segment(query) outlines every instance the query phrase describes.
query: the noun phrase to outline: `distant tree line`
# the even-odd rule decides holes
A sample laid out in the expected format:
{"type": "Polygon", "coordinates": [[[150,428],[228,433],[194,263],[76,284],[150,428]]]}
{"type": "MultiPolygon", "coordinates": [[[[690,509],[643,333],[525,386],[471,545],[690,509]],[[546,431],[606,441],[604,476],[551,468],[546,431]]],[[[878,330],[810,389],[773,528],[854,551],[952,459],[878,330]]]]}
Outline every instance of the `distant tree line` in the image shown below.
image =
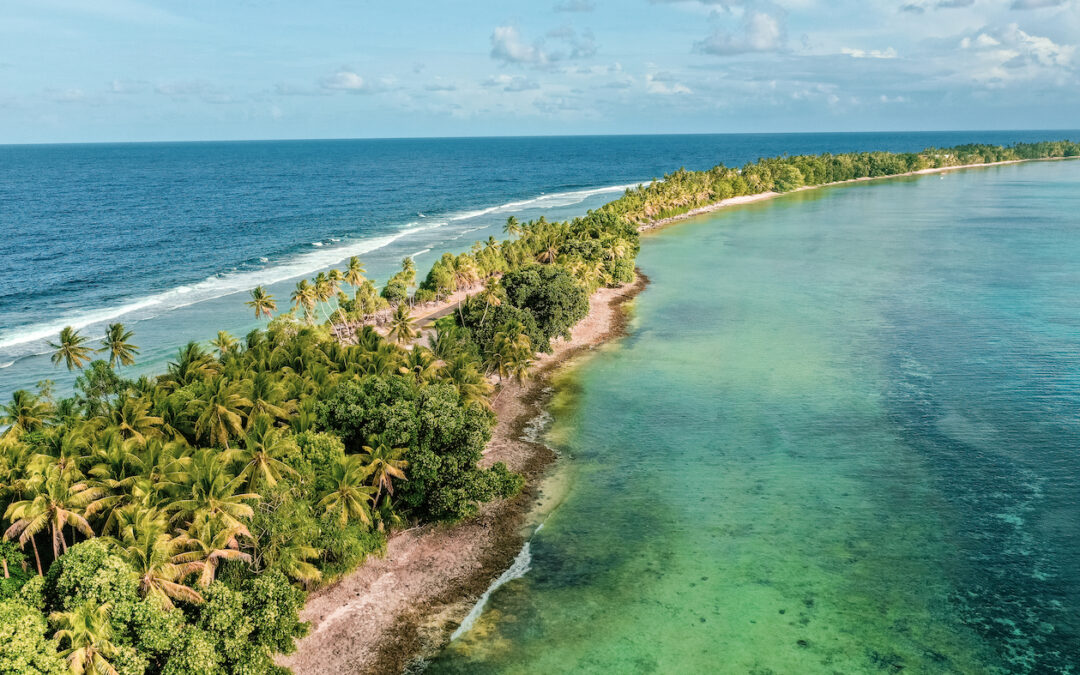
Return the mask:
{"type": "Polygon", "coordinates": [[[691,171],[681,169],[649,184],[630,189],[620,198],[602,207],[601,211],[617,215],[636,225],[674,216],[729,198],[773,191],[788,192],[806,186],[815,186],[864,178],[873,178],[897,175],[928,169],[1008,161],[1073,157],[1080,156],[1080,143],[1067,141],[1020,143],[1008,147],[970,144],[946,149],[931,148],[918,153],[873,152],[790,156],[762,159],[739,168],[729,168],[721,164],[707,171],[691,171]]]}

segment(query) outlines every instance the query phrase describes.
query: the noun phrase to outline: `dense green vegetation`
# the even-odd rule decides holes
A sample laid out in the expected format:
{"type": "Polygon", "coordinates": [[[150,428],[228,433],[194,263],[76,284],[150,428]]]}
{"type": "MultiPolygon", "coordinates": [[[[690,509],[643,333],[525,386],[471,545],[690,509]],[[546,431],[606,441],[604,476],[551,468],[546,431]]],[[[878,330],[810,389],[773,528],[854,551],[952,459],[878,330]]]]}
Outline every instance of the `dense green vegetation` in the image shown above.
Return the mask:
{"type": "Polygon", "coordinates": [[[419,286],[411,258],[378,293],[358,261],[296,284],[292,312],[274,316],[278,303],[264,288],[253,289],[248,304],[268,325],[238,340],[224,331],[207,345],[185,344],[161,376],[126,379],[123,370],[139,353],[132,333],[119,324],[110,325],[97,351],[89,338],[67,327],[54,345],[54,364],[81,370],[73,396],[58,399],[47,381],[34,392],[18,390],[0,415],[0,506],[5,520],[0,607],[6,639],[0,642],[0,672],[273,673],[272,655],[289,652],[307,627],[297,619],[305,591],[332,582],[382,550],[388,531],[418,522],[459,520],[475,513],[480,503],[517,493],[523,480],[502,465],[478,466],[495,420],[490,405],[493,378],[526,378],[532,357],[586,315],[590,291],[631,280],[638,233],[621,219],[595,214],[567,223],[507,223],[513,239],[478,244],[468,253],[442,256],[419,286]],[[410,307],[460,291],[475,291],[420,344],[410,307]]]}
{"type": "Polygon", "coordinates": [[[1072,157],[1080,156],[1080,143],[1065,141],[1053,142],[1021,143],[1006,147],[985,145],[963,145],[947,149],[928,149],[918,153],[876,152],[779,157],[762,159],[739,168],[731,168],[719,165],[707,171],[680,170],[651,183],[628,191],[624,196],[599,209],[638,224],[675,216],[728,198],[774,191],[786,192],[805,187],[858,179],[882,177],[929,169],[1006,161],[1072,157]]]}
{"type": "Polygon", "coordinates": [[[519,491],[522,479],[499,464],[483,469],[479,464],[495,420],[489,403],[497,382],[528,377],[533,358],[585,316],[592,291],[632,281],[639,246],[637,224],[683,212],[727,197],[944,166],[1018,159],[1080,155],[1075,143],[1043,143],[1000,148],[973,146],[911,154],[872,153],[765,159],[737,170],[681,171],[634,190],[582,218],[561,222],[507,220],[503,242],[490,237],[463,254],[444,254],[421,281],[411,258],[379,290],[358,261],[298,283],[291,297],[292,311],[275,316],[278,301],[263,288],[253,289],[248,306],[269,323],[239,340],[223,331],[207,345],[185,344],[162,375],[129,379],[123,373],[139,354],[134,335],[119,324],[110,325],[99,347],[69,326],[53,345],[56,365],[81,370],[72,397],[57,397],[50,382],[17,392],[0,412],[0,508],[4,521],[0,560],[0,673],[274,673],[273,654],[288,653],[307,627],[297,619],[306,591],[334,581],[383,549],[389,531],[415,523],[467,519],[483,502],[519,491]],[[468,296],[420,339],[410,308],[446,299],[457,292],[468,296]]]}

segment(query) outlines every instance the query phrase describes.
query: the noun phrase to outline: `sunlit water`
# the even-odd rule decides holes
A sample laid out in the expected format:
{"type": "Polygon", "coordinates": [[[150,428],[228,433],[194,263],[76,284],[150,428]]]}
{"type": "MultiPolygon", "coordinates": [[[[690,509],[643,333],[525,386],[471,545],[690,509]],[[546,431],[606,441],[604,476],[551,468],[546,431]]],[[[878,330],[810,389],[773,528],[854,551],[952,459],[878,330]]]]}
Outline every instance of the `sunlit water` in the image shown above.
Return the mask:
{"type": "Polygon", "coordinates": [[[882,182],[803,193],[681,224],[647,237],[639,263],[653,282],[637,300],[629,336],[585,363],[565,384],[552,437],[568,453],[569,495],[531,542],[532,569],[494,592],[478,622],[429,666],[430,673],[695,672],[752,673],[1080,673],[1080,162],[1050,162],[882,182]]]}
{"type": "Polygon", "coordinates": [[[124,369],[127,376],[160,372],[185,341],[212,339],[220,329],[239,336],[260,325],[244,304],[249,288],[264,284],[284,311],[297,279],[340,264],[351,255],[361,256],[372,279],[385,282],[405,256],[412,256],[422,277],[444,251],[461,252],[477,240],[499,235],[506,217],[568,219],[617,197],[622,186],[648,180],[682,166],[700,169],[722,162],[736,166],[763,156],[862,150],[908,151],[973,142],[997,144],[1080,137],[1077,131],[956,131],[948,132],[365,140],[0,146],[0,400],[47,377],[56,381],[58,395],[70,395],[74,374],[51,366],[48,343],[68,324],[97,340],[108,322],[121,321],[136,332],[134,341],[141,349],[136,366],[124,369]]]}

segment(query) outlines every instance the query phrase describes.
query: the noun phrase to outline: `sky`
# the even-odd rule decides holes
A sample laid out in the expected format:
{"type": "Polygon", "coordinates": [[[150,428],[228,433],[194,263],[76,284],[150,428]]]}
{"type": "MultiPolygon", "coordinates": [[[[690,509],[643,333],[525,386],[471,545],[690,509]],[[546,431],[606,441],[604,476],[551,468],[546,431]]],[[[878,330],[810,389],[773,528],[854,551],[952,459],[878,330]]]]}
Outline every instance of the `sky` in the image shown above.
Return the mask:
{"type": "Polygon", "coordinates": [[[516,135],[1076,128],[1080,113],[1080,0],[446,0],[378,2],[365,0],[6,0],[0,4],[0,143],[516,135]]]}

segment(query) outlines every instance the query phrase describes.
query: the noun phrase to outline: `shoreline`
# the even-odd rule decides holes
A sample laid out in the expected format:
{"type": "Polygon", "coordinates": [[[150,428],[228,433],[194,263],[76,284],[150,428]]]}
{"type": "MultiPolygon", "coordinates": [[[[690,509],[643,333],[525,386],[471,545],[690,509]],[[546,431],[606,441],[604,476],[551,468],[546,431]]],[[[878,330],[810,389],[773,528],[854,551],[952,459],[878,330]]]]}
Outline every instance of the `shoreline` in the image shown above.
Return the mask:
{"type": "Polygon", "coordinates": [[[839,186],[896,178],[943,173],[956,170],[964,170],[1033,162],[1070,160],[1079,158],[1071,157],[1055,157],[1051,158],[1006,160],[1005,161],[930,168],[898,174],[870,177],[866,177],[802,187],[786,192],[768,191],[756,194],[736,196],[693,209],[685,213],[656,220],[638,226],[638,232],[642,233],[661,228],[670,224],[723,209],[723,208],[762,201],[789,194],[828,187],[839,186]]]}
{"type": "MultiPolygon", "coordinates": [[[[552,449],[527,437],[527,431],[545,411],[553,393],[549,385],[553,375],[574,358],[622,334],[628,319],[623,307],[645,288],[649,279],[639,271],[633,283],[617,289],[600,289],[590,297],[590,313],[572,329],[572,339],[553,343],[554,353],[538,355],[534,375],[524,386],[508,380],[492,400],[498,421],[480,463],[485,467],[500,461],[526,477],[525,487],[517,497],[482,505],[476,517],[451,525],[430,524],[399,532],[390,537],[384,557],[368,559],[362,566],[333,585],[310,594],[300,617],[312,625],[311,634],[297,642],[297,651],[276,661],[302,675],[401,672],[414,663],[438,653],[484,591],[514,560],[528,536],[529,519],[543,499],[551,509],[560,499],[544,493],[543,484],[558,456],[552,449]]],[[[737,196],[637,227],[642,233],[723,208],[767,200],[789,193],[771,192],[737,196]]],[[[879,177],[868,177],[798,188],[792,192],[885,179],[1064,158],[1047,158],[939,167],[879,177]]],[[[461,299],[454,297],[412,311],[419,328],[430,318],[456,306],[461,299]]]]}
{"type": "Polygon", "coordinates": [[[557,458],[556,452],[527,436],[528,428],[542,415],[552,394],[549,384],[553,375],[572,360],[623,334],[629,317],[625,306],[647,286],[648,278],[639,271],[634,282],[619,288],[597,290],[590,298],[590,311],[571,331],[571,339],[554,342],[553,353],[537,356],[534,376],[523,384],[507,381],[492,402],[498,419],[480,464],[487,466],[502,461],[527,479],[522,492],[513,498],[484,504],[474,518],[452,525],[428,524],[391,535],[384,557],[372,558],[333,585],[310,594],[300,617],[312,623],[309,635],[298,641],[295,653],[277,658],[277,663],[304,675],[400,672],[417,659],[436,654],[482,594],[519,553],[526,538],[524,532],[530,512],[543,495],[542,483],[557,458]]]}

